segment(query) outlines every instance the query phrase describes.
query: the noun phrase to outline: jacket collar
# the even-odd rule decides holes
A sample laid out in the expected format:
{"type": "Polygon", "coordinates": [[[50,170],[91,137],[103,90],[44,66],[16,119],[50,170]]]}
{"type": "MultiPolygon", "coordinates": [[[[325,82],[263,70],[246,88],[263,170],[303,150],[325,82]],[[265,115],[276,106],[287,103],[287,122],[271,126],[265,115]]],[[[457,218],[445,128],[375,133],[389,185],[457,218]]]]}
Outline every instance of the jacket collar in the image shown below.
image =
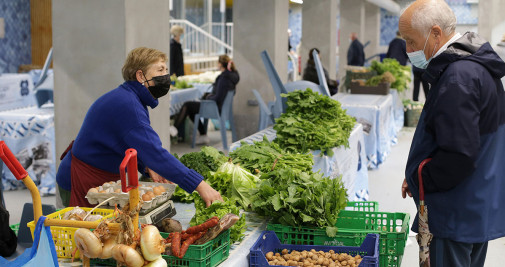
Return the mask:
{"type": "Polygon", "coordinates": [[[141,102],[144,106],[150,106],[153,110],[159,103],[159,101],[153,97],[147,88],[137,81],[125,81],[123,84],[125,87],[133,91],[139,98],[141,102]]]}

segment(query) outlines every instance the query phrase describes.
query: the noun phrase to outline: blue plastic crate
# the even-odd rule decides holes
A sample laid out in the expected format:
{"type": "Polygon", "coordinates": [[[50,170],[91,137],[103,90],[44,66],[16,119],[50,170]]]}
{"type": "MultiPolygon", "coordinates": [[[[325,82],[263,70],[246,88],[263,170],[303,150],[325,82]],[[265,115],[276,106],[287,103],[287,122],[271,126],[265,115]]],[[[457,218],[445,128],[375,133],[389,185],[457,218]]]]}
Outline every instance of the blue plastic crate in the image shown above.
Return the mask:
{"type": "Polygon", "coordinates": [[[266,259],[265,254],[269,252],[279,252],[284,249],[286,249],[291,252],[293,250],[301,251],[305,250],[309,251],[313,249],[317,251],[322,251],[326,252],[333,250],[337,253],[346,253],[352,256],[360,255],[362,259],[359,267],[379,266],[379,234],[368,234],[360,247],[334,246],[310,245],[298,245],[282,244],[276,235],[274,231],[264,231],[250,250],[250,256],[249,267],[272,267],[275,265],[269,265],[266,259]]]}

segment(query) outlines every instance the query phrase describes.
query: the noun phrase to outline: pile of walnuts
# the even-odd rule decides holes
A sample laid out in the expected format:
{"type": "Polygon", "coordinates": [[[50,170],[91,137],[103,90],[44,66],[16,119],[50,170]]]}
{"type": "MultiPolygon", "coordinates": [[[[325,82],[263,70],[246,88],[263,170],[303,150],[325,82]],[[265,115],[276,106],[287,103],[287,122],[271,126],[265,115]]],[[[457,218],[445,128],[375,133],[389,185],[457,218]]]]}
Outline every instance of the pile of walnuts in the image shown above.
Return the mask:
{"type": "Polygon", "coordinates": [[[325,266],[332,267],[357,267],[362,260],[362,256],[358,255],[354,257],[345,253],[335,253],[332,249],[329,252],[317,251],[313,249],[309,251],[298,251],[294,250],[289,252],[286,248],[279,253],[269,252],[265,255],[269,265],[292,266],[317,267],[321,267],[325,266]]]}

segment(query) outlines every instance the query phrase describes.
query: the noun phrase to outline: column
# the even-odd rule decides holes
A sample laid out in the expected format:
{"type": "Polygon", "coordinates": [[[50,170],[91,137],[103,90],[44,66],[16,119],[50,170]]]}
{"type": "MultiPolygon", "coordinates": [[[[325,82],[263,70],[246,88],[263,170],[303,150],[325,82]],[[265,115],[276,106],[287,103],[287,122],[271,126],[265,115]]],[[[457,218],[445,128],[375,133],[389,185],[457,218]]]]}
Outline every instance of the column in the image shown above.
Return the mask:
{"type": "Polygon", "coordinates": [[[320,50],[320,56],[322,64],[328,71],[328,73],[331,79],[336,79],[336,61],[337,35],[336,37],[337,29],[336,24],[337,10],[338,8],[336,0],[312,0],[303,2],[302,9],[302,43],[301,41],[302,72],[308,59],[310,49],[317,48],[320,50]]]}
{"type": "Polygon", "coordinates": [[[347,55],[348,49],[350,45],[349,37],[351,32],[355,32],[358,34],[358,38],[360,42],[364,44],[365,25],[365,0],[340,0],[340,35],[339,58],[339,64],[338,77],[341,78],[345,75],[345,69],[347,66],[347,55]]]}
{"type": "MultiPolygon", "coordinates": [[[[370,2],[365,2],[365,20],[364,35],[359,38],[363,45],[367,42],[370,41],[369,45],[365,49],[365,58],[368,58],[379,53],[380,41],[380,15],[381,17],[380,9],[377,5],[369,3],[370,2]]],[[[373,59],[379,60],[378,57],[373,59]]]]}
{"type": "MultiPolygon", "coordinates": [[[[61,154],[78,133],[86,113],[92,103],[103,94],[115,88],[124,81],[120,72],[129,51],[136,47],[143,46],[159,49],[169,55],[169,0],[146,0],[141,2],[133,0],[90,0],[86,1],[74,0],[53,0],[53,39],[54,51],[53,64],[55,76],[54,87],[56,150],[57,155],[61,154]]],[[[170,145],[169,126],[169,96],[160,99],[160,105],[155,109],[150,111],[151,124],[160,137],[165,148],[169,149],[170,145]]]]}
{"type": "Polygon", "coordinates": [[[505,33],[505,17],[503,16],[503,12],[505,9],[505,1],[501,0],[480,0],[478,4],[478,34],[485,39],[490,42],[491,45],[494,46],[499,43],[505,33]]]}
{"type": "Polygon", "coordinates": [[[255,100],[252,89],[258,90],[266,102],[274,100],[275,96],[260,55],[263,50],[267,50],[281,79],[285,83],[287,79],[288,25],[288,1],[258,0],[254,1],[246,0],[234,0],[233,5],[233,20],[234,24],[233,31],[233,59],[240,74],[240,80],[234,100],[234,106],[233,111],[238,138],[243,138],[256,132],[258,127],[259,107],[248,105],[248,100],[255,100]]]}

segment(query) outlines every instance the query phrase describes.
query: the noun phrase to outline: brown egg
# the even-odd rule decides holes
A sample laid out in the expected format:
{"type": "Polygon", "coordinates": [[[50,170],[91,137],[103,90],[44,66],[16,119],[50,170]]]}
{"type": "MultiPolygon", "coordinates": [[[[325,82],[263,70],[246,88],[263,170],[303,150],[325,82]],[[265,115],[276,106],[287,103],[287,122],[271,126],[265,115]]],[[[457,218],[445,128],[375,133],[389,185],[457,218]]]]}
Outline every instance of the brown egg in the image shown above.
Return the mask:
{"type": "Polygon", "coordinates": [[[121,189],[119,188],[113,191],[116,193],[121,193],[121,189]]]}
{"type": "Polygon", "coordinates": [[[108,193],[104,190],[100,191],[98,192],[100,193],[108,193]]]}
{"type": "Polygon", "coordinates": [[[97,188],[90,188],[88,192],[89,193],[98,193],[99,192],[97,188]]]}
{"type": "Polygon", "coordinates": [[[154,198],[156,195],[152,192],[154,191],[149,191],[145,194],[147,194],[152,198],[154,198]]]}
{"type": "Polygon", "coordinates": [[[158,196],[159,195],[163,194],[165,191],[163,187],[164,186],[156,186],[158,187],[154,187],[153,191],[154,195],[158,196]]]}
{"type": "Polygon", "coordinates": [[[143,195],[142,196],[142,200],[145,201],[151,201],[152,199],[152,197],[147,193],[143,195]]]}

